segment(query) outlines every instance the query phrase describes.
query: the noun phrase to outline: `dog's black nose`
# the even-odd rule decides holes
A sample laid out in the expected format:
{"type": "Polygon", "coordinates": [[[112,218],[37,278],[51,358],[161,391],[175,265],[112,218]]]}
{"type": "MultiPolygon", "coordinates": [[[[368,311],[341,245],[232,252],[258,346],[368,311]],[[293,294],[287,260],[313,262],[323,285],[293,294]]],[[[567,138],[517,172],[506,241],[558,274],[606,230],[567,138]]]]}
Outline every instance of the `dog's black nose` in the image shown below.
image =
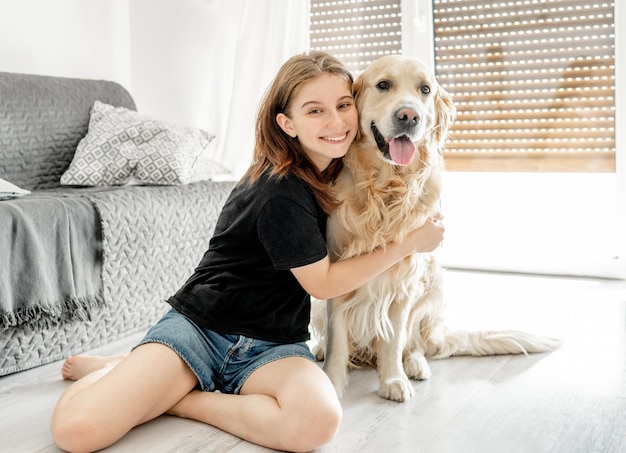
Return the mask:
{"type": "Polygon", "coordinates": [[[420,119],[419,113],[414,110],[410,108],[401,108],[396,112],[396,116],[400,123],[408,125],[415,125],[419,123],[420,119]]]}

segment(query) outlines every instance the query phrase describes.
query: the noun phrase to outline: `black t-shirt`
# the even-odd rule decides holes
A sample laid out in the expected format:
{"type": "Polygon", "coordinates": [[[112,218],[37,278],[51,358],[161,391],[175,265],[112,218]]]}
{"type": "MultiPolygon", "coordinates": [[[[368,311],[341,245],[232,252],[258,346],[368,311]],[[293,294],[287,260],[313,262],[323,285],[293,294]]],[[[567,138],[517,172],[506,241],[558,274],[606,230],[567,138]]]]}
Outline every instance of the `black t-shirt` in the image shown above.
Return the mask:
{"type": "Polygon", "coordinates": [[[310,298],[289,270],[318,261],[327,255],[325,236],[327,217],[317,203],[308,186],[297,177],[290,175],[281,178],[264,175],[252,184],[242,182],[233,189],[220,215],[208,249],[194,273],[183,286],[168,302],[199,325],[221,333],[236,334],[279,343],[293,343],[309,340],[310,298]]]}

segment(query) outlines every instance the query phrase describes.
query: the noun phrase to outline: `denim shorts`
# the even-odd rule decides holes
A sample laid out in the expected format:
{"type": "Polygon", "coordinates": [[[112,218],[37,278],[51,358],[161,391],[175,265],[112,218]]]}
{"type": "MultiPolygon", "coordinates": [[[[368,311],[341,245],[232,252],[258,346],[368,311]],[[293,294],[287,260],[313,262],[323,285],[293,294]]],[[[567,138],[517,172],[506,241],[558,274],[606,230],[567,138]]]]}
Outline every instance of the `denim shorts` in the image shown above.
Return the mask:
{"type": "Polygon", "coordinates": [[[171,309],[151,328],[136,347],[148,343],[159,343],[167,346],[179,355],[197,377],[200,389],[204,391],[218,391],[225,393],[238,394],[247,378],[255,371],[262,366],[276,360],[289,357],[301,357],[316,361],[305,342],[290,344],[277,343],[259,340],[239,335],[222,334],[200,327],[175,309],[171,309]]]}

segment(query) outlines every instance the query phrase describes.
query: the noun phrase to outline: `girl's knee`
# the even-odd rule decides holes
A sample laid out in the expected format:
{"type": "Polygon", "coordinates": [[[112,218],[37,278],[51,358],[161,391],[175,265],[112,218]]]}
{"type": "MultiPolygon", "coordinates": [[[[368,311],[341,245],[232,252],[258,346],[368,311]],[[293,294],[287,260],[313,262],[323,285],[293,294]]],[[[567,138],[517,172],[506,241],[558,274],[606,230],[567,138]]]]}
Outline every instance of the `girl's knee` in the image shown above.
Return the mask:
{"type": "Polygon", "coordinates": [[[107,427],[97,421],[97,417],[93,417],[89,414],[81,411],[69,412],[57,407],[53,415],[51,423],[51,433],[55,443],[61,449],[72,453],[85,452],[90,452],[102,449],[114,443],[117,439],[107,427]]]}
{"type": "Polygon", "coordinates": [[[342,408],[337,400],[336,405],[329,401],[325,404],[320,404],[313,408],[303,409],[301,413],[295,414],[291,418],[291,422],[286,430],[288,451],[304,452],[313,450],[331,442],[338,430],[342,419],[342,408]]]}
{"type": "Polygon", "coordinates": [[[339,428],[342,418],[342,409],[339,403],[335,406],[329,406],[320,416],[317,420],[322,420],[316,422],[319,426],[319,430],[317,433],[316,443],[320,446],[329,443],[335,436],[339,428]]]}
{"type": "Polygon", "coordinates": [[[51,424],[51,433],[56,444],[61,449],[70,452],[74,452],[89,451],[88,445],[87,447],[85,440],[93,438],[93,433],[89,426],[85,421],[85,419],[75,415],[71,415],[59,414],[55,412],[51,424]]]}

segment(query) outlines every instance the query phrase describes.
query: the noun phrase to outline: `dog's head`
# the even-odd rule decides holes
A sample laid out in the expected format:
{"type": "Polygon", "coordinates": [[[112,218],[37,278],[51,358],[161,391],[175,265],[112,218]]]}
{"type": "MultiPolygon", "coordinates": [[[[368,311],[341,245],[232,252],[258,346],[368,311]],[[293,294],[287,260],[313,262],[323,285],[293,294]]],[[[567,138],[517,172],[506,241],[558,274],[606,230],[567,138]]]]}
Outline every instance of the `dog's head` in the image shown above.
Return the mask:
{"type": "Polygon", "coordinates": [[[456,111],[450,96],[436,81],[433,71],[421,61],[397,55],[389,55],[377,59],[358,77],[353,86],[353,90],[360,117],[360,133],[359,140],[375,143],[379,151],[378,157],[394,165],[407,166],[413,161],[417,148],[440,152],[446,139],[456,111]]]}

